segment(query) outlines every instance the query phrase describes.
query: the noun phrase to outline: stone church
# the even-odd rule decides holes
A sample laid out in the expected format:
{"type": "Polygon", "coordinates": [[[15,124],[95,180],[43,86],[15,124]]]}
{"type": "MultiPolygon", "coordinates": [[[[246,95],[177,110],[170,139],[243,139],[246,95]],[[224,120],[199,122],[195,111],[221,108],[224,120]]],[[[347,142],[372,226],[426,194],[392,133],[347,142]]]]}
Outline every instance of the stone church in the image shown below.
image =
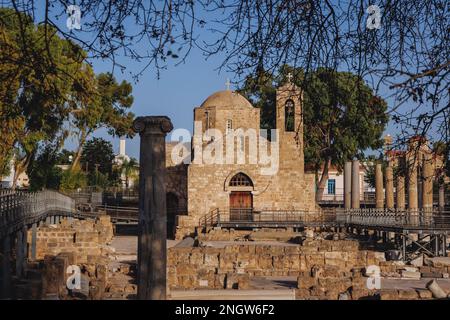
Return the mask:
{"type": "MultiPolygon", "coordinates": [[[[199,153],[195,148],[195,143],[190,145],[192,161],[188,164],[179,164],[173,163],[171,155],[176,143],[166,143],[166,163],[167,171],[166,186],[168,217],[168,233],[173,236],[175,231],[177,238],[193,233],[199,225],[202,217],[214,210],[225,212],[230,219],[252,219],[252,215],[267,211],[300,210],[316,210],[314,174],[304,173],[303,131],[301,90],[293,84],[288,82],[276,90],[276,135],[272,134],[269,142],[277,145],[277,170],[270,174],[263,174],[263,168],[267,168],[267,164],[260,161],[249,161],[249,151],[256,142],[245,136],[240,144],[233,138],[231,145],[234,151],[240,147],[247,161],[233,161],[233,163],[207,163],[195,160],[199,153]]],[[[198,107],[194,108],[194,137],[204,135],[208,129],[217,129],[226,136],[231,130],[243,129],[245,133],[251,129],[259,135],[256,145],[260,148],[265,148],[264,141],[260,134],[260,109],[253,106],[245,97],[231,90],[224,90],[212,94],[198,107]]],[[[221,143],[212,139],[202,139],[201,145],[204,147],[211,143],[221,143]]]]}

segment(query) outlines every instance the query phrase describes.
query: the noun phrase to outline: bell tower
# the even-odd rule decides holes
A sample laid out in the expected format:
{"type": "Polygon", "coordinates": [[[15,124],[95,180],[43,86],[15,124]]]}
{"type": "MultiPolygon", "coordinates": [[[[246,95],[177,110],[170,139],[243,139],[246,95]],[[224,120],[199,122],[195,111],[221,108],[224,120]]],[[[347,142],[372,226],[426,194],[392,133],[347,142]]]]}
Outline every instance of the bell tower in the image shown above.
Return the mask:
{"type": "Polygon", "coordinates": [[[280,166],[288,168],[299,168],[300,164],[302,174],[304,171],[304,154],[303,149],[304,145],[303,140],[303,124],[302,105],[303,97],[301,89],[290,81],[292,76],[289,73],[288,78],[288,82],[277,89],[276,94],[276,129],[278,130],[278,134],[280,150],[280,166]]]}

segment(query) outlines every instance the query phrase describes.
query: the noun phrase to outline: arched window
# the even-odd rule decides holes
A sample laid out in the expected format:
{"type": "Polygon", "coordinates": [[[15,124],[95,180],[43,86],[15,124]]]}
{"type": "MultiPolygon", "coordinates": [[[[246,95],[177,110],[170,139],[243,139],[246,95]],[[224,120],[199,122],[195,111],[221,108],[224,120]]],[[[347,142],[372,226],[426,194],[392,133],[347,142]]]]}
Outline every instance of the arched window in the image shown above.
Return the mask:
{"type": "Polygon", "coordinates": [[[232,186],[253,186],[253,184],[251,180],[248,176],[243,173],[239,173],[237,174],[231,178],[229,185],[232,186]]]}
{"type": "Polygon", "coordinates": [[[294,102],[291,100],[287,100],[285,106],[285,131],[294,131],[295,129],[295,113],[294,102]]]}

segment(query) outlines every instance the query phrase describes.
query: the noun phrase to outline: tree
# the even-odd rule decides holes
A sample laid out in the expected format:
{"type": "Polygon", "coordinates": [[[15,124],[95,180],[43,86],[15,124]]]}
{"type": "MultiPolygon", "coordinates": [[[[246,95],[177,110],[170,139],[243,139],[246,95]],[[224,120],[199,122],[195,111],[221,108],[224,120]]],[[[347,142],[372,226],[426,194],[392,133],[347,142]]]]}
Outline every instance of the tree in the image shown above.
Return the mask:
{"type": "Polygon", "coordinates": [[[117,181],[117,174],[113,170],[113,161],[115,157],[111,143],[101,138],[94,137],[90,140],[86,142],[82,155],[81,160],[81,167],[87,172],[88,176],[88,180],[91,185],[95,185],[99,182],[99,177],[102,178],[104,177],[100,175],[104,175],[108,181],[113,182],[117,181]]]}
{"type": "Polygon", "coordinates": [[[0,34],[4,36],[0,40],[3,48],[12,55],[0,57],[0,73],[2,77],[8,76],[8,83],[12,83],[2,93],[3,97],[0,114],[2,123],[8,125],[5,130],[13,129],[6,133],[2,142],[0,159],[9,154],[15,149],[15,156],[13,189],[19,175],[26,170],[38,153],[39,143],[54,143],[56,147],[61,145],[67,135],[67,131],[63,129],[63,124],[67,119],[70,112],[71,100],[84,94],[88,94],[85,89],[82,78],[86,55],[80,48],[68,40],[62,39],[56,34],[56,29],[46,26],[35,26],[30,17],[23,14],[17,15],[11,9],[0,9],[0,34]]]}
{"type": "MultiPolygon", "coordinates": [[[[317,192],[317,200],[321,199],[328,177],[328,172],[331,165],[335,166],[342,170],[344,163],[356,156],[361,158],[365,150],[369,148],[376,149],[382,146],[383,142],[381,136],[388,121],[386,113],[387,105],[385,101],[373,94],[373,90],[367,86],[361,78],[348,72],[338,72],[324,68],[320,68],[313,73],[305,75],[301,69],[293,69],[284,65],[277,76],[270,78],[266,71],[256,80],[248,77],[241,92],[252,100],[256,106],[273,110],[275,105],[275,93],[276,87],[285,82],[287,72],[293,72],[296,76],[296,84],[304,90],[303,103],[303,108],[305,155],[305,162],[314,167],[317,176],[321,173],[318,179],[317,192]],[[262,84],[257,80],[262,79],[262,84]]],[[[274,123],[274,112],[263,112],[269,119],[262,119],[263,123],[274,123]]]]}
{"type": "Polygon", "coordinates": [[[33,159],[28,168],[27,173],[30,179],[30,191],[36,191],[41,190],[44,188],[58,190],[60,186],[62,175],[62,170],[56,166],[59,156],[52,145],[47,145],[39,155],[34,159],[33,159]]]}
{"type": "Polygon", "coordinates": [[[72,161],[73,163],[74,155],[75,153],[66,149],[62,149],[59,153],[57,159],[57,164],[62,165],[71,165],[72,161]]]}
{"type": "Polygon", "coordinates": [[[138,164],[137,160],[134,158],[130,158],[129,160],[125,158],[120,166],[121,175],[122,173],[125,177],[125,182],[127,190],[129,187],[129,183],[131,178],[136,178],[139,170],[137,169],[138,164]]]}
{"type": "Polygon", "coordinates": [[[126,111],[133,104],[132,87],[130,83],[123,81],[119,84],[115,78],[111,73],[103,73],[98,75],[95,79],[91,78],[95,83],[92,94],[87,96],[86,100],[80,99],[74,102],[73,123],[77,131],[78,146],[72,164],[72,168],[76,167],[79,163],[83,151],[83,147],[86,141],[94,131],[101,127],[105,127],[109,129],[108,133],[114,136],[133,136],[132,127],[132,122],[134,118],[133,113],[126,111]]]}

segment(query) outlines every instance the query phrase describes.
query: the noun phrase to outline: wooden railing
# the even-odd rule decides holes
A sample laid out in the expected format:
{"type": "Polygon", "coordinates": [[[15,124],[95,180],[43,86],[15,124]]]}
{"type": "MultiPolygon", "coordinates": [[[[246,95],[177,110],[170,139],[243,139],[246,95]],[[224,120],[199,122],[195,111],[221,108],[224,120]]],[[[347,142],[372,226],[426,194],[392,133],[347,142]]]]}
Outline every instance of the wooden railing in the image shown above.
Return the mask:
{"type": "Polygon", "coordinates": [[[37,192],[1,190],[0,193],[0,236],[11,233],[24,225],[33,223],[43,219],[49,215],[56,215],[67,216],[72,215],[76,212],[74,200],[68,196],[55,191],[48,190],[37,192]]]}

